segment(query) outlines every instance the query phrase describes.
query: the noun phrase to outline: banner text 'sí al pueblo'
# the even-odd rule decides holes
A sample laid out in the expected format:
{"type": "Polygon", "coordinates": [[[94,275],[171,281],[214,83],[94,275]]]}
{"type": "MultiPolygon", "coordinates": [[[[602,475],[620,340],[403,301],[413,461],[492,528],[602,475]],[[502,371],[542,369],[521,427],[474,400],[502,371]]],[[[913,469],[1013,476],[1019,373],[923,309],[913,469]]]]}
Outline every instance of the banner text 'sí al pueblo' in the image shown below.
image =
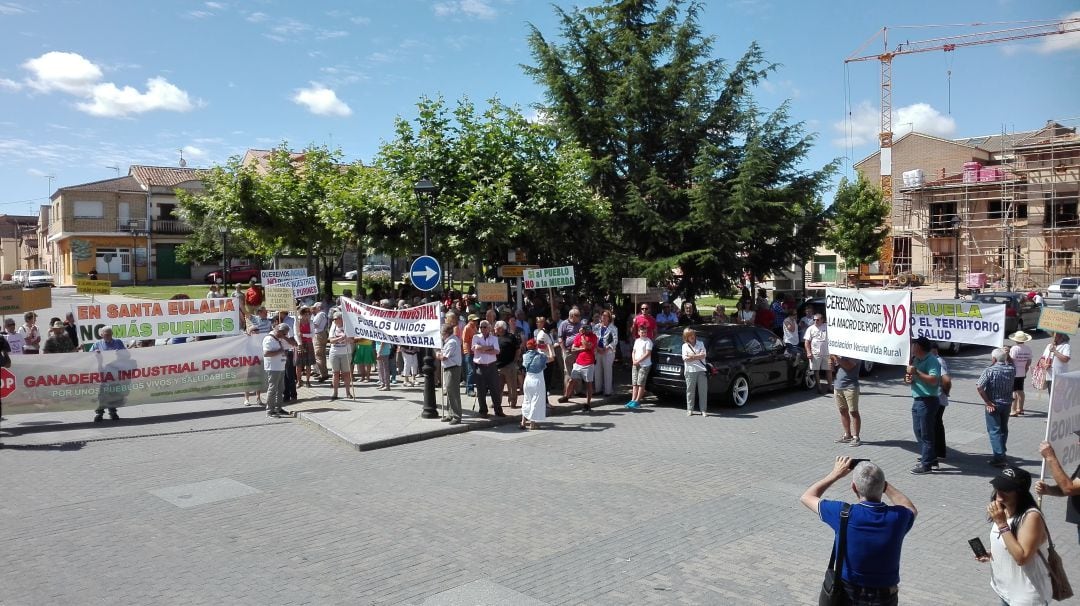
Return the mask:
{"type": "Polygon", "coordinates": [[[353,337],[401,345],[428,348],[440,348],[442,344],[440,329],[442,324],[441,305],[438,301],[407,309],[387,309],[370,306],[345,297],[340,298],[346,333],[353,337]]]}
{"type": "Polygon", "coordinates": [[[202,336],[230,336],[240,334],[239,310],[233,297],[226,298],[155,301],[146,300],[120,303],[75,304],[74,311],[80,342],[91,342],[101,340],[98,331],[102,326],[112,327],[114,338],[123,340],[134,339],[161,339],[183,337],[192,338],[202,336]]]}
{"type": "Polygon", "coordinates": [[[826,296],[826,313],[829,353],[864,360],[887,364],[907,365],[910,355],[909,327],[910,292],[863,289],[828,288],[826,296]]]}
{"type": "Polygon", "coordinates": [[[3,399],[4,410],[9,413],[38,411],[87,410],[98,408],[198,399],[213,395],[265,389],[266,381],[262,358],[262,335],[244,336],[164,346],[93,352],[12,356],[12,368],[5,370],[15,376],[13,391],[3,399]]]}
{"type": "Polygon", "coordinates": [[[560,288],[562,287],[575,285],[574,266],[559,267],[535,269],[526,269],[523,274],[523,288],[528,289],[560,288]]]}
{"type": "Polygon", "coordinates": [[[923,337],[938,341],[1001,347],[1005,337],[1005,304],[949,300],[913,301],[911,319],[913,337],[923,337]]]}

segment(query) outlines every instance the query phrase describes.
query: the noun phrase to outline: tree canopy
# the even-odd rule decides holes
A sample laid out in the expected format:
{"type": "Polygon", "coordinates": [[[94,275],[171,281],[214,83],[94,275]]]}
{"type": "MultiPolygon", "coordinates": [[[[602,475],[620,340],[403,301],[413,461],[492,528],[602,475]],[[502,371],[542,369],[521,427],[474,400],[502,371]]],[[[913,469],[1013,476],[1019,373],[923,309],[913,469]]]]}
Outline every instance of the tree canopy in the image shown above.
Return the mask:
{"type": "Polygon", "coordinates": [[[854,184],[844,177],[841,181],[828,214],[829,225],[824,238],[825,243],[844,259],[849,268],[872,263],[879,259],[881,249],[888,237],[888,230],[884,223],[891,207],[884,199],[881,189],[860,175],[854,184]]]}
{"type": "Polygon", "coordinates": [[[610,288],[622,277],[642,274],[654,281],[674,281],[676,290],[688,296],[730,286],[745,268],[759,275],[775,271],[809,255],[819,237],[820,195],[835,165],[808,171],[799,168],[813,142],[800,123],[790,124],[787,104],[766,113],[753,100],[753,88],[779,67],[767,60],[756,42],[732,65],[712,56],[712,38],[702,36],[698,22],[703,3],[671,0],[662,7],[655,0],[606,0],[599,6],[567,11],[556,7],[562,41],[551,42],[533,25],[528,39],[537,65],[523,68],[547,89],[544,111],[563,137],[588,151],[588,182],[612,204],[612,222],[594,272],[610,288]]]}

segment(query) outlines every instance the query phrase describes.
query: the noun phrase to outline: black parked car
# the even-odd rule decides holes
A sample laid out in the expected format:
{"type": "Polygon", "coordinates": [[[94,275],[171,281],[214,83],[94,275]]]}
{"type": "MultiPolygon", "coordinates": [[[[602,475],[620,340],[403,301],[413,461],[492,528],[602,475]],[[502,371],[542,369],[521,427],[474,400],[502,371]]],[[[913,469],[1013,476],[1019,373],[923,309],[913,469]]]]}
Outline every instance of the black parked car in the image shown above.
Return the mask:
{"type": "Polygon", "coordinates": [[[1042,309],[1027,297],[1025,293],[1005,292],[983,292],[972,296],[970,301],[995,304],[1005,304],[1005,328],[1006,336],[1022,329],[1033,333],[1037,328],[1042,309]]]}
{"type": "MultiPolygon", "coordinates": [[[[782,341],[769,331],[755,326],[706,324],[690,326],[697,332],[697,337],[706,347],[708,363],[711,369],[708,381],[709,400],[719,396],[728,404],[741,407],[748,403],[752,394],[803,384],[807,366],[805,357],[788,354],[782,341]]],[[[685,396],[686,390],[681,353],[683,342],[681,328],[660,333],[654,343],[651,372],[647,382],[648,391],[659,394],[685,396]]]]}

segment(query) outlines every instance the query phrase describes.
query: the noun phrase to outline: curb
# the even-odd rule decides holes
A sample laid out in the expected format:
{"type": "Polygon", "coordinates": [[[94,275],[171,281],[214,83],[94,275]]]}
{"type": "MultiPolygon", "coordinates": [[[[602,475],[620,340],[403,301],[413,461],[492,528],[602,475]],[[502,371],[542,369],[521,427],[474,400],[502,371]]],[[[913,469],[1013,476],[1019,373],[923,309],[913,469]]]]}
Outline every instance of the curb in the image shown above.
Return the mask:
{"type": "MultiPolygon", "coordinates": [[[[361,452],[377,450],[482,429],[486,429],[520,421],[521,414],[509,414],[504,417],[477,418],[454,426],[441,426],[437,428],[366,442],[354,442],[340,432],[309,417],[309,413],[300,410],[292,416],[305,424],[321,430],[343,442],[352,449],[361,452]]],[[[585,404],[577,403],[551,405],[552,412],[547,416],[562,416],[581,410],[585,404]]],[[[622,395],[616,395],[600,399],[594,398],[592,408],[614,404],[622,395]]],[[[438,418],[430,420],[438,423],[438,418]]]]}

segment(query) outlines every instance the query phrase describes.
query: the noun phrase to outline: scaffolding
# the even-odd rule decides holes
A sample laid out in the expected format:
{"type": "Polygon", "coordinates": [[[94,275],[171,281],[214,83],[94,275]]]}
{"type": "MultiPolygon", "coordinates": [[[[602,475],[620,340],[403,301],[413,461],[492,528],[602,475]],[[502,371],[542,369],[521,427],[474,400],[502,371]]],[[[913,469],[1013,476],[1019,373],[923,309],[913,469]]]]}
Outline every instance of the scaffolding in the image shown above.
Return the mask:
{"type": "MultiPolygon", "coordinates": [[[[943,168],[935,180],[900,188],[892,213],[893,257],[897,272],[921,274],[931,282],[967,281],[968,275],[985,274],[989,287],[1000,289],[1040,289],[1059,277],[1080,275],[1080,214],[1078,208],[1080,181],[1080,139],[1076,129],[1051,120],[1043,129],[1027,133],[1001,133],[996,150],[981,149],[991,152],[991,159],[984,162],[968,162],[961,173],[947,174],[943,168]]],[[[1079,118],[1062,121],[1067,124],[1080,122],[1079,118]]]]}

